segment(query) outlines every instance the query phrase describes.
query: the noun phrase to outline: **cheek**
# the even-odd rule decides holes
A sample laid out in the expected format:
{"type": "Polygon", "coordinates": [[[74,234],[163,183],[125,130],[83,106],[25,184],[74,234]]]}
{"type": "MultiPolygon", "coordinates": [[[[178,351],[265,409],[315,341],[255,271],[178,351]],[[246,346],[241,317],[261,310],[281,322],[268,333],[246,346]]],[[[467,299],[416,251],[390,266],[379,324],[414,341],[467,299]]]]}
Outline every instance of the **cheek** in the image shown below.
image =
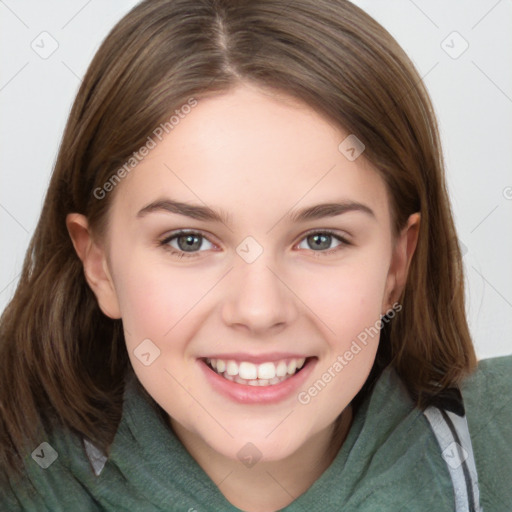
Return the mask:
{"type": "Polygon", "coordinates": [[[347,266],[343,271],[339,268],[328,275],[324,275],[323,286],[317,281],[307,297],[307,303],[318,304],[314,310],[320,319],[325,341],[316,373],[316,377],[298,396],[299,403],[305,405],[309,413],[333,422],[338,414],[353,398],[364,384],[372,368],[378,347],[380,335],[380,325],[381,301],[386,275],[383,265],[375,264],[371,267],[355,265],[347,266]]]}
{"type": "Polygon", "coordinates": [[[192,314],[193,307],[207,292],[211,285],[211,279],[201,278],[201,273],[180,270],[163,265],[143,263],[135,256],[129,262],[125,262],[122,271],[117,274],[116,290],[118,294],[124,324],[132,334],[132,337],[153,337],[161,339],[183,318],[188,314],[192,314]]]}
{"type": "MultiPolygon", "coordinates": [[[[382,257],[369,255],[365,258],[359,257],[334,267],[317,268],[308,273],[301,273],[298,296],[304,297],[304,301],[334,333],[335,338],[345,340],[357,335],[364,328],[374,324],[379,318],[387,274],[386,260],[382,257]]],[[[334,337],[332,331],[330,337],[334,337]]]]}
{"type": "Polygon", "coordinates": [[[172,268],[161,261],[155,262],[142,252],[133,251],[128,258],[121,258],[116,274],[115,283],[121,309],[126,345],[132,366],[138,378],[155,399],[164,399],[169,392],[176,397],[177,403],[189,403],[186,394],[180,386],[193,386],[193,373],[190,361],[185,361],[188,345],[199,323],[194,321],[195,306],[212,286],[212,279],[202,278],[200,273],[172,268]],[[177,386],[175,378],[182,384],[177,386]],[[149,353],[149,358],[143,355],[149,353]]]}

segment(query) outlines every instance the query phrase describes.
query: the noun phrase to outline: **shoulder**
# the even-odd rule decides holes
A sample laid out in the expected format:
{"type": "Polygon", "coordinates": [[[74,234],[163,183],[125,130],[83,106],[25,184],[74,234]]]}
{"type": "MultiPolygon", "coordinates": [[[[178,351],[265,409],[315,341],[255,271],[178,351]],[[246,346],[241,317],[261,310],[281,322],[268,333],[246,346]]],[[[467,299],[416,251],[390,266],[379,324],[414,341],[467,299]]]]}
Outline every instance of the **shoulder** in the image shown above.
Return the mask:
{"type": "Polygon", "coordinates": [[[512,355],[478,361],[478,369],[462,383],[461,387],[475,459],[479,481],[482,504],[484,510],[512,510],[512,486],[510,485],[512,468],[512,355]]]}
{"type": "Polygon", "coordinates": [[[503,420],[510,420],[512,416],[512,396],[511,392],[512,378],[512,355],[479,360],[477,370],[463,381],[461,389],[467,411],[468,419],[473,428],[479,430],[487,427],[498,420],[498,425],[508,429],[512,429],[512,423],[503,424],[503,420]]]}
{"type": "Polygon", "coordinates": [[[86,455],[82,442],[79,438],[66,432],[57,431],[50,434],[48,441],[44,441],[31,452],[24,457],[22,474],[18,476],[5,475],[0,486],[0,510],[32,512],[63,512],[69,510],[73,510],[77,512],[92,512],[98,510],[86,488],[86,484],[93,481],[94,477],[89,460],[86,455]],[[86,473],[92,474],[87,479],[86,473]]]}

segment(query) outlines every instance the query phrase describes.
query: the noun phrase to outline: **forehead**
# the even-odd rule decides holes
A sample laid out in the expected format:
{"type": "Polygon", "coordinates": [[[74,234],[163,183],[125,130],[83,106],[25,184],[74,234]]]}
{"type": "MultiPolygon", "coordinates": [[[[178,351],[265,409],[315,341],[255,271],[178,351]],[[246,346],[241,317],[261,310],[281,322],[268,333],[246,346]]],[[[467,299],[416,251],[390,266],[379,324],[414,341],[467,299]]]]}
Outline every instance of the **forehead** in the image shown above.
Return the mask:
{"type": "Polygon", "coordinates": [[[229,218],[275,221],[277,214],[319,202],[349,200],[370,204],[377,216],[388,216],[388,203],[384,181],[363,156],[351,162],[339,149],[340,143],[350,134],[325,118],[306,105],[292,98],[244,85],[223,94],[201,99],[161,141],[155,139],[156,145],[120,185],[115,200],[127,215],[134,216],[139,209],[156,200],[171,197],[182,202],[202,203],[222,212],[229,218]]]}

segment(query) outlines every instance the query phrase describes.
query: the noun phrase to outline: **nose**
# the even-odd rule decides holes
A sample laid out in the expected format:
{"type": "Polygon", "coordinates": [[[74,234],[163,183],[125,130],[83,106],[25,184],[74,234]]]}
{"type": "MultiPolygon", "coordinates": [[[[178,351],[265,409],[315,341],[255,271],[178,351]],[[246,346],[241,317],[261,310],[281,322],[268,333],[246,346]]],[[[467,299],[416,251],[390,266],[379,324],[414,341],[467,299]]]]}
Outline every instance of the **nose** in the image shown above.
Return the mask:
{"type": "Polygon", "coordinates": [[[269,258],[264,257],[265,253],[254,262],[250,263],[240,260],[230,274],[227,284],[228,294],[222,308],[222,318],[226,325],[261,336],[270,331],[274,334],[293,322],[298,314],[297,306],[293,293],[287,283],[284,275],[275,269],[269,258]]]}

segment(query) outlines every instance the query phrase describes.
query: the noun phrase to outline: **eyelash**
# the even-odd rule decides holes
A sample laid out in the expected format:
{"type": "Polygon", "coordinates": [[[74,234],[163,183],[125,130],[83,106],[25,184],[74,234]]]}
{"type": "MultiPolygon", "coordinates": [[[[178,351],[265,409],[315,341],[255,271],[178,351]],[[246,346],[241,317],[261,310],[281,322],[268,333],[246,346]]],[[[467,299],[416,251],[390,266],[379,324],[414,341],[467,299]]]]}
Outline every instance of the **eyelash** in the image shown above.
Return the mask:
{"type": "MultiPolygon", "coordinates": [[[[159,242],[159,246],[162,246],[166,250],[170,252],[170,254],[179,258],[184,258],[197,257],[202,251],[190,252],[180,251],[173,248],[169,244],[173,239],[178,238],[183,235],[198,235],[212,243],[209,239],[200,232],[196,231],[190,231],[180,230],[167,237],[159,242]]],[[[300,242],[312,235],[318,234],[331,236],[341,243],[337,248],[322,251],[312,251],[315,257],[322,257],[329,256],[346,246],[352,245],[345,238],[328,229],[324,230],[315,230],[305,233],[300,242]]]]}

